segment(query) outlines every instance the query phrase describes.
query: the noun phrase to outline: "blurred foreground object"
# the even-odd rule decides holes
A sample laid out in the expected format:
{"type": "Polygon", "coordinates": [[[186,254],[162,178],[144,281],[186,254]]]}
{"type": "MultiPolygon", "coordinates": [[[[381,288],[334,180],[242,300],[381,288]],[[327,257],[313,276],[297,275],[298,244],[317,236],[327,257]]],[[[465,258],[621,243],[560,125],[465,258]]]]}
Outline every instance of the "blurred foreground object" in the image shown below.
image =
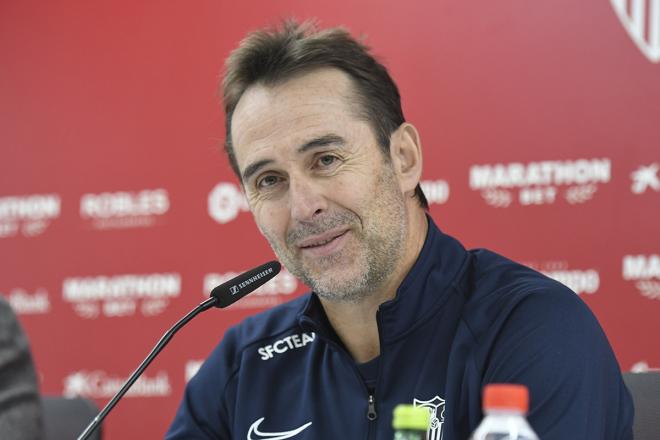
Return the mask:
{"type": "Polygon", "coordinates": [[[528,388],[522,385],[510,384],[489,384],[484,388],[483,399],[483,410],[485,417],[473,435],[472,440],[487,440],[505,438],[511,440],[538,440],[538,436],[533,431],[525,418],[529,408],[529,393],[528,388]]]}
{"type": "Polygon", "coordinates": [[[0,438],[4,440],[23,440],[40,439],[42,431],[42,413],[36,375],[27,339],[20,326],[14,313],[4,297],[0,297],[0,438]]]}
{"type": "MultiPolygon", "coordinates": [[[[74,439],[87,425],[90,420],[98,414],[99,410],[97,406],[89,399],[79,397],[71,398],[56,396],[44,396],[42,400],[43,407],[44,435],[43,440],[74,439]]],[[[101,440],[102,436],[101,425],[91,434],[90,439],[95,440],[101,440]]]]}
{"type": "Polygon", "coordinates": [[[650,372],[632,373],[627,373],[623,374],[623,379],[633,398],[635,409],[635,415],[633,427],[634,440],[650,440],[660,438],[660,371],[648,371],[650,372]]]}

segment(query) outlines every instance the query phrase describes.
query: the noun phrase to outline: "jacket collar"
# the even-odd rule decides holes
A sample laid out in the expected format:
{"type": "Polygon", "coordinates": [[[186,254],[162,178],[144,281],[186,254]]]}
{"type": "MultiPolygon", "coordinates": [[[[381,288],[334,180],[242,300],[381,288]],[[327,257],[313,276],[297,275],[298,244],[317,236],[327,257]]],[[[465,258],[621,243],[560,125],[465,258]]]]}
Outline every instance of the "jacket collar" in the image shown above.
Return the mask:
{"type": "MultiPolygon", "coordinates": [[[[378,311],[379,332],[384,343],[394,340],[416,327],[435,315],[452,296],[464,292],[467,281],[466,271],[469,261],[469,254],[457,240],[441,232],[428,214],[428,232],[423,246],[415,263],[399,287],[395,298],[382,304],[378,311]]],[[[299,322],[303,327],[307,327],[325,337],[336,341],[337,338],[326,316],[321,303],[317,296],[312,292],[299,316],[299,322]]]]}

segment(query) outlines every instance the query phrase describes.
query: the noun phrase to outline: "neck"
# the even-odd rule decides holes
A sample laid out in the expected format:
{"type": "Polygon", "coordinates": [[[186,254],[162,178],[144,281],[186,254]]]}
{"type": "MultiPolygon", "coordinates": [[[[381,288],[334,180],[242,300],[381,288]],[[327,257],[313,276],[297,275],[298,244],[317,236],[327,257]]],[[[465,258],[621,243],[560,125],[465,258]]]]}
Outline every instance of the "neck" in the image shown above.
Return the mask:
{"type": "Polygon", "coordinates": [[[413,209],[411,214],[404,253],[392,276],[376,289],[370,292],[359,302],[329,301],[325,299],[320,299],[330,323],[356,362],[361,363],[367,362],[380,354],[380,344],[376,314],[381,304],[395,298],[397,290],[417,259],[426,238],[428,227],[428,222],[424,211],[420,209],[413,209]]]}

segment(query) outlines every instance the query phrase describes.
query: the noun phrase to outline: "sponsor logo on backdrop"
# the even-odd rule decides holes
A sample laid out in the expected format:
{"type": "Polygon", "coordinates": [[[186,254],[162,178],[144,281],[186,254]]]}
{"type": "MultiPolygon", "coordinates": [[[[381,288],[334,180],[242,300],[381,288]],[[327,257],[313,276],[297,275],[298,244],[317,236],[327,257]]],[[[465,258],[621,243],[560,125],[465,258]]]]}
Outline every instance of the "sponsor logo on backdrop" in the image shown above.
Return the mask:
{"type": "Polygon", "coordinates": [[[188,382],[198,371],[202,365],[204,361],[202,360],[189,360],[184,367],[184,376],[185,382],[188,382]]]}
{"type": "Polygon", "coordinates": [[[647,192],[647,190],[651,191],[660,192],[660,176],[659,169],[660,167],[658,163],[654,163],[646,166],[643,165],[636,169],[630,176],[632,181],[631,190],[633,194],[643,194],[647,192]]]}
{"type": "MultiPolygon", "coordinates": [[[[275,306],[286,302],[298,288],[298,280],[285,269],[281,269],[283,270],[271,280],[234,304],[232,308],[241,308],[245,309],[256,308],[266,308],[275,306]]],[[[212,289],[217,286],[241,274],[240,272],[228,272],[223,274],[213,273],[207,274],[204,279],[204,289],[203,296],[208,297],[212,289]]]]}
{"type": "Polygon", "coordinates": [[[470,169],[469,185],[472,190],[479,191],[484,200],[489,206],[501,208],[509,207],[516,202],[522,206],[554,204],[558,200],[562,198],[571,205],[582,204],[592,199],[598,190],[600,184],[608,183],[611,179],[611,160],[606,158],[557,161],[544,161],[524,163],[492,164],[473,165],[470,169]]]}
{"type": "Polygon", "coordinates": [[[38,288],[32,293],[20,288],[14,288],[6,295],[2,295],[6,297],[12,308],[18,315],[34,315],[45,314],[50,311],[51,305],[48,293],[44,288],[38,288]]]}
{"type": "Polygon", "coordinates": [[[657,1],[635,0],[610,0],[611,3],[621,23],[630,37],[649,61],[656,63],[660,61],[660,5],[657,1]]]}
{"type": "Polygon", "coordinates": [[[210,216],[217,222],[221,224],[225,224],[237,218],[240,213],[250,211],[244,194],[237,184],[223,182],[216,185],[209,194],[208,199],[208,211],[210,216]]]}
{"type": "Polygon", "coordinates": [[[80,200],[80,215],[83,220],[89,221],[94,229],[118,229],[142,227],[149,227],[155,225],[160,217],[169,210],[170,204],[168,192],[164,189],[146,189],[141,191],[131,192],[122,191],[118,192],[107,192],[96,194],[84,194],[80,200]]]}
{"type": "MultiPolygon", "coordinates": [[[[109,398],[113,397],[120,389],[128,378],[113,375],[101,370],[88,371],[82,370],[71,373],[63,379],[63,390],[62,394],[66,397],[109,398]]],[[[145,374],[135,382],[124,397],[162,397],[171,395],[171,387],[169,378],[166,372],[161,371],[151,376],[145,374]]]]}
{"type": "Polygon", "coordinates": [[[61,207],[61,201],[59,195],[53,194],[34,194],[36,195],[18,196],[12,196],[0,197],[0,238],[16,236],[20,234],[26,237],[31,237],[39,235],[43,233],[53,220],[57,219],[60,215],[61,207]]]}
{"type": "Polygon", "coordinates": [[[420,182],[420,185],[430,205],[437,204],[443,204],[447,202],[449,198],[450,192],[450,188],[448,182],[444,180],[425,180],[420,182]]]}
{"type": "Polygon", "coordinates": [[[650,367],[648,363],[645,361],[640,361],[634,364],[633,364],[630,370],[631,372],[636,373],[642,373],[652,371],[660,371],[660,368],[650,367]]]}
{"type": "Polygon", "coordinates": [[[655,254],[649,255],[627,255],[623,257],[622,264],[622,275],[624,280],[629,281],[633,281],[640,294],[650,299],[660,299],[660,255],[655,254]]]}
{"type": "Polygon", "coordinates": [[[181,276],[177,273],[154,273],[152,274],[128,274],[109,276],[102,275],[87,277],[75,277],[67,278],[63,281],[62,294],[64,301],[70,303],[77,314],[82,318],[91,319],[101,316],[110,317],[118,317],[133,316],[137,313],[147,317],[161,314],[167,307],[171,299],[179,296],[181,289],[181,276]]]}
{"type": "Polygon", "coordinates": [[[579,295],[585,294],[590,295],[597,293],[600,286],[600,275],[598,270],[594,268],[579,269],[571,268],[567,261],[548,261],[550,262],[537,263],[533,262],[525,264],[528,266],[563,284],[568,287],[574,292],[579,295]]]}
{"type": "Polygon", "coordinates": [[[315,339],[315,332],[310,333],[294,334],[283,338],[271,344],[258,348],[257,352],[261,356],[261,360],[267,360],[271,359],[275,356],[286,352],[293,349],[303,348],[304,347],[315,339]]]}

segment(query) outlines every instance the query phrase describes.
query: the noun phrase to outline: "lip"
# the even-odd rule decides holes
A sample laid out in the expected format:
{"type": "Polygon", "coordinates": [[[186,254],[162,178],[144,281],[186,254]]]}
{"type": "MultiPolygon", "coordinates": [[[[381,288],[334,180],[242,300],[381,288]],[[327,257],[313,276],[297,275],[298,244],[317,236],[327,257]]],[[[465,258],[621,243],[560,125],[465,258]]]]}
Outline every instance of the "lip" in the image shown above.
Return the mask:
{"type": "Polygon", "coordinates": [[[325,232],[325,233],[309,237],[297,244],[298,248],[305,254],[312,256],[323,256],[328,255],[336,251],[343,243],[346,239],[349,231],[349,229],[342,228],[325,232]],[[315,245],[315,243],[324,243],[325,244],[315,245]]]}

